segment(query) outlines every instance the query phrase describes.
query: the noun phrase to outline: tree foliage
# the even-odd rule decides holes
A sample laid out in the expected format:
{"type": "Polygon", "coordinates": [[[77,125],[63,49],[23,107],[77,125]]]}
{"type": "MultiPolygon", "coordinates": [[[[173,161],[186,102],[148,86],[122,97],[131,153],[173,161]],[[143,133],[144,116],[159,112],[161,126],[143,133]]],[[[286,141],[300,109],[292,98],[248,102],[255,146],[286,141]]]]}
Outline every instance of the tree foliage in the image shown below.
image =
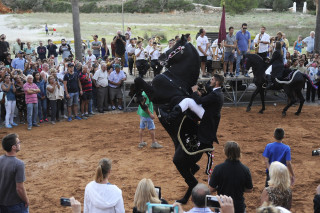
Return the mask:
{"type": "Polygon", "coordinates": [[[287,11],[293,4],[292,0],[274,0],[273,3],[273,10],[276,11],[287,11]]]}
{"type": "Polygon", "coordinates": [[[226,11],[231,13],[232,14],[240,13],[241,14],[247,12],[252,9],[257,7],[258,5],[258,0],[225,0],[225,5],[226,11]]]}

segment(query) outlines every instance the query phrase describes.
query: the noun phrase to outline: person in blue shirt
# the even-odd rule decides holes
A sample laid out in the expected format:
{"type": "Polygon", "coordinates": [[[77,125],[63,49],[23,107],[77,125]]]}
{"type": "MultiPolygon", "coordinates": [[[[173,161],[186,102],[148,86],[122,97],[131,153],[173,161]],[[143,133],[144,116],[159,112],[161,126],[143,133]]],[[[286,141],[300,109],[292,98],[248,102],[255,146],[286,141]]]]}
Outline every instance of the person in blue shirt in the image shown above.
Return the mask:
{"type": "Polygon", "coordinates": [[[290,147],[282,142],[283,139],[285,134],[284,130],[281,128],[276,128],[274,132],[274,134],[275,142],[267,144],[263,153],[264,160],[266,165],[266,176],[267,174],[266,183],[266,187],[268,187],[268,182],[270,178],[269,175],[269,168],[271,163],[275,161],[281,162],[282,164],[286,165],[288,169],[291,176],[291,184],[293,185],[295,180],[295,176],[293,170],[291,162],[291,154],[290,147]]]}
{"type": "Polygon", "coordinates": [[[18,57],[12,60],[11,65],[14,69],[26,70],[25,69],[25,65],[26,61],[23,57],[23,53],[24,53],[23,51],[19,51],[17,55],[18,57]]]}
{"type": "MultiPolygon", "coordinates": [[[[237,49],[237,53],[236,68],[236,77],[239,76],[240,66],[240,62],[244,55],[250,52],[251,40],[251,36],[249,31],[247,31],[247,24],[245,23],[242,24],[242,29],[236,33],[236,37],[237,45],[236,44],[237,49]]],[[[247,74],[246,72],[245,77],[249,77],[248,72],[247,74]]]]}

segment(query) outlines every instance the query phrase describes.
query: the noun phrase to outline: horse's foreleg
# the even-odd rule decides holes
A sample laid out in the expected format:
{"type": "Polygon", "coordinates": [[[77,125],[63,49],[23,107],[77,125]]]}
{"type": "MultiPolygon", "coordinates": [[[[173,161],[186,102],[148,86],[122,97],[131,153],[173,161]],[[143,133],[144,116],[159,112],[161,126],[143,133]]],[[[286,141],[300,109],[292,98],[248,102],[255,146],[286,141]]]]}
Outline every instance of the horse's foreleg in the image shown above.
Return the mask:
{"type": "Polygon", "coordinates": [[[288,103],[284,108],[282,112],[282,115],[285,116],[286,116],[286,112],[295,102],[295,100],[293,92],[286,92],[286,93],[288,97],[288,103]]]}
{"type": "Polygon", "coordinates": [[[250,112],[251,111],[251,107],[254,99],[261,89],[258,85],[256,89],[254,92],[251,97],[249,104],[247,107],[246,112],[250,112]]]}
{"type": "Polygon", "coordinates": [[[135,86],[135,92],[137,96],[141,96],[141,92],[142,94],[143,90],[152,101],[153,97],[154,92],[153,87],[143,80],[142,78],[138,77],[139,78],[135,78],[134,82],[135,86]]]}
{"type": "Polygon", "coordinates": [[[262,114],[263,114],[263,113],[265,109],[265,89],[261,88],[260,91],[260,96],[262,105],[262,109],[258,112],[262,114]]]}
{"type": "Polygon", "coordinates": [[[295,114],[295,115],[299,115],[300,114],[305,101],[305,100],[302,94],[301,90],[299,91],[297,91],[296,94],[300,101],[300,104],[298,109],[296,113],[295,114]]]}

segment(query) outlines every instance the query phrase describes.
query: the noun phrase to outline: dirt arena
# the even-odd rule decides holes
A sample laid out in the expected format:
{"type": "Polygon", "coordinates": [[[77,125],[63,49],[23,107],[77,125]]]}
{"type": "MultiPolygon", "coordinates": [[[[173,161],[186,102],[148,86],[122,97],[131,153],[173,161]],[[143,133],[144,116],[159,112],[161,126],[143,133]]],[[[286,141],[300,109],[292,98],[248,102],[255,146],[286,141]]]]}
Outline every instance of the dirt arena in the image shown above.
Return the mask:
{"type": "MultiPolygon", "coordinates": [[[[134,193],[139,180],[143,178],[151,178],[156,186],[161,186],[163,197],[171,203],[182,196],[186,189],[186,184],[177,171],[172,162],[174,151],[173,144],[165,131],[156,119],[156,138],[165,148],[156,150],[150,148],[150,136],[145,133],[145,139],[148,143],[148,147],[141,149],[137,147],[139,141],[138,137],[139,119],[135,112],[130,113],[110,114],[97,115],[85,121],[60,122],[55,125],[46,124],[27,132],[27,125],[21,125],[12,130],[19,134],[22,142],[18,157],[26,162],[26,187],[30,202],[30,212],[71,212],[70,208],[60,206],[59,200],[60,196],[69,197],[73,196],[83,203],[85,185],[92,180],[99,160],[104,157],[112,158],[113,162],[112,172],[109,181],[122,189],[126,212],[132,212],[134,193]]],[[[319,122],[320,108],[313,106],[305,106],[302,113],[299,117],[294,115],[295,107],[289,110],[286,118],[281,117],[282,106],[268,106],[264,115],[258,114],[259,107],[253,107],[251,113],[246,113],[243,107],[234,108],[224,107],[222,111],[222,118],[218,133],[221,144],[215,146],[215,165],[225,161],[225,157],[222,151],[222,144],[230,139],[236,141],[240,144],[242,151],[241,161],[250,168],[252,174],[254,188],[253,192],[245,195],[247,207],[247,212],[255,212],[255,208],[260,205],[260,195],[264,187],[265,175],[265,168],[262,155],[265,145],[273,140],[272,135],[275,127],[281,127],[285,129],[286,133],[285,143],[291,145],[293,166],[296,177],[296,183],[293,187],[292,212],[313,212],[313,198],[316,186],[320,184],[318,164],[319,157],[311,157],[311,151],[320,147],[319,122]]],[[[199,163],[202,169],[195,175],[200,182],[207,183],[207,177],[204,173],[206,161],[205,155],[199,163]]],[[[0,131],[2,136],[11,132],[3,127],[0,131]]],[[[192,206],[190,200],[188,204],[183,207],[188,211],[192,206]]],[[[1,149],[0,154],[4,154],[1,149]]]]}

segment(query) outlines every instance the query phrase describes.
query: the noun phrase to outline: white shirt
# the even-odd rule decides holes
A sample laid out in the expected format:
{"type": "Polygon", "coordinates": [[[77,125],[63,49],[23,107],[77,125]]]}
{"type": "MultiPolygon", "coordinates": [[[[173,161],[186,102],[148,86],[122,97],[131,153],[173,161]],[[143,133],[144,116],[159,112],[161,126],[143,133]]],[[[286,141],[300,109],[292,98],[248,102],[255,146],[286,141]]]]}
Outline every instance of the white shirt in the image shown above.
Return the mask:
{"type": "MultiPolygon", "coordinates": [[[[127,48],[127,53],[131,53],[129,54],[133,53],[134,55],[135,51],[135,49],[130,43],[127,48]]],[[[129,55],[128,55],[129,58],[133,57],[129,55]]]]}
{"type": "Polygon", "coordinates": [[[91,66],[95,60],[96,62],[96,56],[92,54],[91,56],[87,55],[86,58],[85,62],[86,61],[87,62],[91,60],[91,66]]]}
{"type": "MultiPolygon", "coordinates": [[[[120,70],[120,71],[118,74],[115,70],[111,72],[108,78],[111,81],[117,83],[122,79],[126,78],[126,76],[123,70],[120,70]]],[[[109,86],[113,88],[116,88],[119,87],[110,83],[109,86]]]]}
{"type": "Polygon", "coordinates": [[[92,182],[88,183],[85,189],[84,202],[84,213],[125,213],[124,204],[122,195],[122,191],[115,185],[109,184],[101,184],[94,182],[96,181],[90,181],[92,182]]]}
{"type": "Polygon", "coordinates": [[[213,54],[211,46],[210,49],[209,47],[206,53],[207,53],[207,60],[212,60],[213,58],[213,54]]]}
{"type": "Polygon", "coordinates": [[[108,73],[106,69],[104,72],[100,69],[96,71],[93,77],[93,78],[96,82],[97,85],[103,87],[107,87],[108,85],[108,73]]]}
{"type": "Polygon", "coordinates": [[[151,56],[151,60],[158,60],[159,57],[161,53],[160,53],[158,49],[154,51],[154,50],[153,46],[151,49],[150,47],[149,54],[151,56]]]}
{"type": "Polygon", "coordinates": [[[149,45],[145,48],[145,52],[147,52],[149,54],[150,49],[154,47],[149,45]]]}
{"type": "MultiPolygon", "coordinates": [[[[257,34],[254,40],[254,43],[258,43],[259,37],[261,35],[260,41],[267,42],[271,43],[270,42],[270,36],[268,34],[264,33],[263,35],[259,34],[257,34]]],[[[268,48],[269,44],[259,43],[259,48],[258,53],[261,53],[268,52],[268,48]]]]}
{"type": "Polygon", "coordinates": [[[164,47],[163,53],[166,53],[170,48],[168,45],[165,49],[164,47]]]}
{"type": "Polygon", "coordinates": [[[202,36],[198,36],[197,40],[196,44],[197,42],[197,48],[199,55],[200,56],[204,56],[204,55],[199,49],[199,45],[204,52],[206,50],[206,46],[209,42],[207,36],[201,37],[202,36]]]}
{"type": "Polygon", "coordinates": [[[222,58],[223,52],[223,48],[221,47],[222,48],[217,47],[215,51],[215,55],[217,58],[217,60],[221,60],[222,58]]]}
{"type": "Polygon", "coordinates": [[[145,55],[144,50],[142,47],[142,52],[140,49],[137,49],[135,50],[136,60],[145,60],[145,55]],[[141,51],[140,55],[138,57],[138,55],[140,51],[141,51]]]}

